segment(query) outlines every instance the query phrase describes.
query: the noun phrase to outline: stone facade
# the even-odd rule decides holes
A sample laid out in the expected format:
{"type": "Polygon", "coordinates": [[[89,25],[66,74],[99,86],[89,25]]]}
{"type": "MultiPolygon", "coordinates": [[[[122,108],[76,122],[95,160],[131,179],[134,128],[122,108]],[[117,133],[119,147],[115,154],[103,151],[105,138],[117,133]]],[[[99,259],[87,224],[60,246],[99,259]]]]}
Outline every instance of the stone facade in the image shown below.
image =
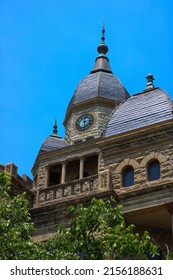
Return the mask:
{"type": "Polygon", "coordinates": [[[131,134],[126,133],[109,137],[105,139],[99,138],[71,145],[67,148],[52,152],[51,157],[46,153],[41,156],[41,163],[38,167],[38,173],[37,186],[35,190],[35,201],[31,213],[37,228],[34,238],[36,240],[43,240],[55,233],[55,224],[60,223],[64,225],[68,223],[68,217],[65,213],[66,206],[71,204],[75,205],[80,202],[87,204],[94,197],[108,199],[112,196],[123,206],[126,219],[129,223],[135,223],[138,227],[139,231],[143,227],[153,233],[154,238],[158,234],[160,225],[158,223],[163,222],[162,236],[156,241],[162,244],[166,233],[168,237],[166,240],[167,244],[171,245],[171,216],[165,207],[169,206],[172,203],[173,191],[173,126],[172,120],[163,126],[152,126],[142,131],[140,129],[131,134]],[[66,173],[65,182],[49,186],[48,176],[50,167],[55,163],[59,165],[60,170],[66,161],[66,173]],[[160,179],[149,182],[147,175],[147,164],[154,159],[158,160],[160,164],[160,179]],[[126,166],[132,166],[134,169],[134,185],[124,188],[122,185],[122,172],[126,166]],[[51,216],[51,222],[45,220],[45,216],[49,213],[51,216]],[[83,173],[87,172],[86,177],[80,178],[81,169],[83,173]],[[148,215],[152,218],[144,223],[148,215]],[[80,175],[77,179],[75,174],[80,175]],[[162,215],[165,220],[162,221],[162,215]],[[153,222],[154,228],[152,226],[153,222]]]}
{"type": "Polygon", "coordinates": [[[37,180],[35,186],[37,188],[42,188],[46,187],[46,166],[42,165],[40,165],[38,169],[37,180]]]}
{"type": "Polygon", "coordinates": [[[82,203],[87,206],[93,198],[106,200],[114,197],[117,204],[123,205],[123,212],[127,224],[135,224],[137,233],[147,230],[151,233],[153,239],[164,248],[165,244],[173,247],[172,243],[173,229],[173,113],[172,102],[166,92],[153,85],[153,77],[150,73],[147,77],[148,82],[144,90],[130,97],[127,91],[117,77],[113,75],[106,55],[108,48],[104,42],[104,29],[102,35],[102,43],[98,46],[99,53],[91,73],[79,83],[67,108],[64,123],[66,131],[64,140],[58,134],[56,121],[53,127],[53,133],[46,138],[39,151],[32,169],[34,181],[31,188],[31,181],[26,175],[22,178],[17,175],[17,168],[13,163],[0,168],[12,174],[14,195],[26,190],[29,202],[31,216],[36,226],[36,230],[33,236],[33,240],[46,240],[55,234],[57,224],[66,225],[70,222],[67,210],[68,206],[82,203]],[[76,127],[76,123],[79,117],[90,115],[92,121],[88,127],[76,127]],[[158,175],[151,179],[149,175],[149,166],[154,161],[158,167],[158,175]],[[132,176],[130,181],[128,176],[132,176]]]}
{"type": "MultiPolygon", "coordinates": [[[[113,108],[115,107],[115,102],[109,107],[105,107],[97,105],[93,106],[92,104],[89,108],[85,108],[81,110],[81,106],[79,110],[72,112],[66,125],[66,129],[65,138],[66,142],[71,145],[77,142],[83,141],[88,138],[96,138],[101,137],[113,108]],[[82,115],[86,115],[84,114],[90,114],[93,116],[94,120],[93,125],[88,129],[84,132],[80,132],[80,131],[76,129],[76,122],[78,118],[82,115]]],[[[95,102],[96,101],[92,102],[95,103],[95,102]]]]}
{"type": "Polygon", "coordinates": [[[32,169],[34,180],[32,192],[32,204],[30,209],[31,215],[36,227],[36,231],[33,236],[34,240],[45,240],[55,234],[56,224],[67,225],[69,221],[67,209],[69,205],[75,205],[82,203],[87,206],[93,198],[108,200],[113,196],[117,204],[123,205],[123,211],[127,225],[133,223],[136,227],[136,231],[140,232],[147,230],[151,233],[154,240],[162,246],[168,245],[172,247],[173,219],[173,114],[172,103],[167,93],[159,88],[155,88],[153,84],[153,78],[151,74],[147,76],[148,82],[144,90],[130,97],[128,93],[117,77],[113,75],[106,54],[108,49],[104,42],[104,32],[102,33],[102,43],[99,47],[99,55],[96,60],[95,65],[90,74],[79,83],[67,108],[64,122],[65,130],[65,140],[58,136],[56,122],[53,128],[53,134],[47,137],[40,149],[32,169]],[[91,116],[89,126],[83,128],[82,124],[76,127],[76,122],[79,118],[87,115],[91,116]],[[150,165],[153,161],[156,165],[158,174],[152,179],[149,175],[150,165]]]}
{"type": "Polygon", "coordinates": [[[106,148],[102,153],[102,157],[100,157],[99,170],[110,170],[112,176],[113,186],[117,193],[126,192],[130,191],[133,189],[138,189],[149,186],[159,184],[165,182],[172,182],[173,178],[173,156],[172,131],[165,133],[163,138],[162,134],[156,135],[152,140],[147,131],[147,138],[141,138],[135,141],[127,142],[123,145],[122,141],[119,145],[114,146],[116,147],[106,148]],[[122,189],[122,170],[127,166],[131,166],[134,168],[135,172],[134,186],[127,189],[122,189]],[[148,181],[147,174],[147,165],[150,161],[155,159],[160,162],[160,171],[161,175],[159,180],[152,182],[148,181]],[[143,146],[139,144],[142,142],[146,144],[143,146]],[[159,138],[162,139],[161,143],[159,138]]]}

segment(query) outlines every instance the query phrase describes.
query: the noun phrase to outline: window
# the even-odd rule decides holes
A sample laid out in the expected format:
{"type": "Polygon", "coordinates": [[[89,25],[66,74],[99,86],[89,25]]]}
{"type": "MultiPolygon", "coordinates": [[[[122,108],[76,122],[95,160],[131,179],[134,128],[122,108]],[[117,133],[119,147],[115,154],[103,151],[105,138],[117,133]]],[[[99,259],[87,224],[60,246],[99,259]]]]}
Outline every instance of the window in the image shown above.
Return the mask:
{"type": "Polygon", "coordinates": [[[151,181],[160,179],[160,164],[158,160],[155,160],[151,161],[148,165],[147,172],[148,170],[148,180],[151,181]]]}
{"type": "Polygon", "coordinates": [[[49,184],[48,185],[50,186],[60,184],[60,174],[56,173],[58,172],[50,171],[49,174],[49,184]]]}
{"type": "Polygon", "coordinates": [[[123,187],[126,187],[134,185],[134,170],[132,166],[129,166],[125,168],[122,174],[122,179],[123,187]]]}

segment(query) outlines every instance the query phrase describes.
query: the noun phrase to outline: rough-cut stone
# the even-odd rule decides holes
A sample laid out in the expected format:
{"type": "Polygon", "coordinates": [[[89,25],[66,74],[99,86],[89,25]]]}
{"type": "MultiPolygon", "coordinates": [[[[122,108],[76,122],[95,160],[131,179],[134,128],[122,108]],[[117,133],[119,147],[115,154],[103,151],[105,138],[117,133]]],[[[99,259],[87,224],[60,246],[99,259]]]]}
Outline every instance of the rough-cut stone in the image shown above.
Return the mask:
{"type": "Polygon", "coordinates": [[[87,137],[91,137],[95,138],[100,137],[107,123],[109,117],[112,111],[112,108],[107,108],[99,106],[94,106],[88,109],[85,109],[82,111],[82,115],[88,114],[92,114],[94,119],[94,122],[92,126],[88,130],[81,132],[77,130],[75,125],[77,120],[81,114],[81,112],[75,112],[71,115],[69,120],[66,126],[66,130],[65,139],[69,145],[73,144],[76,141],[81,141],[87,138],[87,137]]]}

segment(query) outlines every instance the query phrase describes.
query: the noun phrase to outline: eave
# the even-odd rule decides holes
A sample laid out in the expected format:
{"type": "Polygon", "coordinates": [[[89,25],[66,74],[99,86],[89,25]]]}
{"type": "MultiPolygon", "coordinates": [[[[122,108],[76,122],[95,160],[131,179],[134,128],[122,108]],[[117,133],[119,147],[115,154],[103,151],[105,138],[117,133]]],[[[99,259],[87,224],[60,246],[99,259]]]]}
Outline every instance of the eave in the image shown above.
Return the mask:
{"type": "Polygon", "coordinates": [[[105,157],[107,156],[111,157],[115,156],[112,150],[113,147],[120,146],[124,145],[123,150],[132,148],[134,151],[134,147],[144,145],[142,146],[150,145],[150,141],[146,139],[150,139],[152,143],[153,141],[159,143],[167,140],[169,141],[170,137],[173,138],[173,120],[165,120],[167,121],[160,122],[141,128],[141,127],[136,129],[121,133],[102,138],[100,138],[98,142],[97,140],[97,145],[103,153],[105,157]],[[131,145],[128,143],[132,143],[131,145]]]}

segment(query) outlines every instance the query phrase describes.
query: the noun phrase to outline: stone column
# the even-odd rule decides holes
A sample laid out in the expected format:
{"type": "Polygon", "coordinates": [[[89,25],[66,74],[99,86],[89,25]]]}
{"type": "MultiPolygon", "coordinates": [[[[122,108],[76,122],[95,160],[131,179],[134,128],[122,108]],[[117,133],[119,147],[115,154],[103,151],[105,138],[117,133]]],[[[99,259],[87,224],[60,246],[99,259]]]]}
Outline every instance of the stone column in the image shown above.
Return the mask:
{"type": "Polygon", "coordinates": [[[49,167],[47,166],[45,166],[45,188],[48,187],[49,183],[49,167]]]}
{"type": "Polygon", "coordinates": [[[100,168],[101,156],[101,152],[99,152],[97,153],[98,161],[98,166],[97,171],[99,175],[100,168]]]}
{"type": "Polygon", "coordinates": [[[84,173],[84,158],[80,158],[80,162],[79,175],[79,179],[83,179],[84,173]]]}
{"type": "Polygon", "coordinates": [[[66,173],[66,164],[64,161],[62,164],[61,178],[61,184],[65,183],[66,173]]]}

